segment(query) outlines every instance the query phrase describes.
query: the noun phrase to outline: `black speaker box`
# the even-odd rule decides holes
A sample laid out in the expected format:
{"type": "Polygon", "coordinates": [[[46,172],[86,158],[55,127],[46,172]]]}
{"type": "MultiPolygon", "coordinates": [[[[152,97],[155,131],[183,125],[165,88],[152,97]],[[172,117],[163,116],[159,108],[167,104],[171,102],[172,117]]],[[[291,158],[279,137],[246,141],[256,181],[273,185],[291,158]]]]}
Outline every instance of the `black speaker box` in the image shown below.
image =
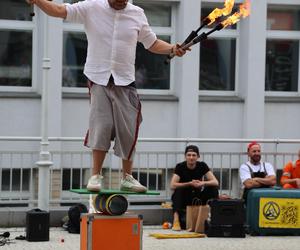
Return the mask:
{"type": "Polygon", "coordinates": [[[211,213],[210,218],[210,224],[215,225],[244,225],[245,221],[245,208],[243,200],[237,199],[220,200],[214,199],[216,200],[210,200],[209,203],[211,209],[210,212],[211,213]]]}
{"type": "Polygon", "coordinates": [[[28,211],[26,214],[26,240],[29,241],[49,241],[49,230],[50,216],[49,212],[40,210],[41,209],[35,209],[28,211]]]}
{"type": "Polygon", "coordinates": [[[207,222],[205,224],[205,233],[207,236],[208,237],[224,237],[241,238],[245,238],[245,226],[243,225],[214,225],[207,222]]]}

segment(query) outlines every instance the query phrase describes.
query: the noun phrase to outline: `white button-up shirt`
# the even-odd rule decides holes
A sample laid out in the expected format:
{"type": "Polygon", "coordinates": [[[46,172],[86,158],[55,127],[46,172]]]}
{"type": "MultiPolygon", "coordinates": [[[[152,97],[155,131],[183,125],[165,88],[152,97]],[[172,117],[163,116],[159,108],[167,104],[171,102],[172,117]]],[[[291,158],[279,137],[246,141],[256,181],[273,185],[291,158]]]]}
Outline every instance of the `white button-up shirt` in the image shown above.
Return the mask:
{"type": "Polygon", "coordinates": [[[116,10],[110,7],[108,0],[88,0],[71,4],[66,4],[67,14],[66,21],[75,22],[84,24],[88,42],[87,56],[84,70],[84,74],[94,83],[106,86],[112,73],[116,85],[125,86],[131,83],[135,80],[135,67],[136,45],[138,41],[142,43],[146,49],[150,48],[157,39],[156,35],[150,28],[146,17],[142,9],[130,3],[122,10],[116,10]]]}

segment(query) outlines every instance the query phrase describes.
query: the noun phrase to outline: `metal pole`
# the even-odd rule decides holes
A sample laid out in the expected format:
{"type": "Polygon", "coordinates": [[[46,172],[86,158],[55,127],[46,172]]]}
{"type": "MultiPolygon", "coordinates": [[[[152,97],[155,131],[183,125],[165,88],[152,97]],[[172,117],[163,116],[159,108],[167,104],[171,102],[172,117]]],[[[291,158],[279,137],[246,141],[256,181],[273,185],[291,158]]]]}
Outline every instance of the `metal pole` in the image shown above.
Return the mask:
{"type": "Polygon", "coordinates": [[[36,163],[38,167],[39,173],[38,178],[38,207],[43,210],[49,211],[49,202],[50,168],[53,164],[50,154],[48,146],[49,146],[48,135],[48,74],[51,67],[50,63],[51,61],[48,55],[48,18],[46,14],[43,14],[43,62],[42,66],[43,70],[42,89],[42,93],[41,120],[41,138],[40,157],[38,162],[36,163]]]}

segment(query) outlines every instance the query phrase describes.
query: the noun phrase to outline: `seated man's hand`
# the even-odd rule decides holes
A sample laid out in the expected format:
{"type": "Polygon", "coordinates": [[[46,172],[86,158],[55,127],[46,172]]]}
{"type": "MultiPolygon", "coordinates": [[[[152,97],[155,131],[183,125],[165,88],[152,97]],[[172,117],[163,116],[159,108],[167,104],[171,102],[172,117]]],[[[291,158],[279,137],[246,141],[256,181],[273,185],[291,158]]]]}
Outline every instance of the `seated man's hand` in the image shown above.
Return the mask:
{"type": "Polygon", "coordinates": [[[202,188],[200,187],[204,186],[204,182],[199,180],[193,180],[192,183],[193,183],[193,187],[198,188],[202,188]]]}
{"type": "Polygon", "coordinates": [[[297,178],[296,181],[297,188],[300,188],[300,178],[297,178]]]}

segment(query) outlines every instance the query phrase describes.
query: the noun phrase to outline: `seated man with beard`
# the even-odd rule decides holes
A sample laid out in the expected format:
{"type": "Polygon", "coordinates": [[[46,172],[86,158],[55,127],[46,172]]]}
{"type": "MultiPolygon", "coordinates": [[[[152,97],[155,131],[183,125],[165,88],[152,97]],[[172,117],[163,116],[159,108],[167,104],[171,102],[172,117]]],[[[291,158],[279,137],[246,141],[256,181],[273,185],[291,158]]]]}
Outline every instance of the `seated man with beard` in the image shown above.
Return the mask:
{"type": "Polygon", "coordinates": [[[251,142],[248,146],[247,150],[249,161],[241,165],[239,171],[240,178],[243,188],[243,198],[246,204],[247,200],[247,196],[250,189],[257,188],[266,188],[273,187],[276,183],[276,175],[273,167],[270,163],[261,161],[261,145],[256,142],[251,142]]]}

